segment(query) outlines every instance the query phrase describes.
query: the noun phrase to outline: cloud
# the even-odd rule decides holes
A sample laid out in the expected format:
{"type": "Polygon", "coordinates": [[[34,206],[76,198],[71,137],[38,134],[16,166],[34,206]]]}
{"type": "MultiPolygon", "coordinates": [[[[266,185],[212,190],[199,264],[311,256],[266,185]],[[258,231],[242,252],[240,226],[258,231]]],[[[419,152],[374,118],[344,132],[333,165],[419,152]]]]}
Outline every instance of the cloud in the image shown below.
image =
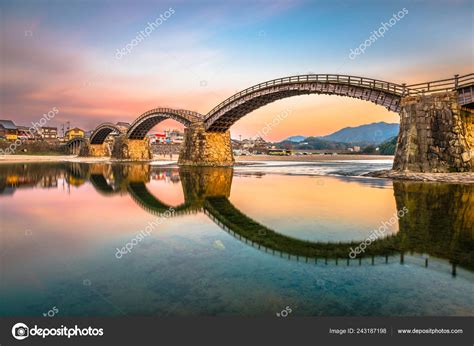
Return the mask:
{"type": "MultiPolygon", "coordinates": [[[[179,1],[173,4],[176,13],[134,49],[132,53],[119,61],[114,58],[116,50],[127,43],[152,20],[165,10],[165,6],[143,3],[139,7],[119,3],[117,7],[101,2],[92,15],[87,3],[79,3],[74,6],[43,6],[26,11],[21,5],[9,4],[18,9],[2,17],[0,25],[2,34],[0,87],[1,117],[13,119],[17,124],[28,124],[56,106],[60,111],[51,124],[55,126],[70,120],[71,125],[91,129],[103,121],[132,121],[145,111],[157,107],[183,108],[206,113],[216,105],[236,92],[263,81],[309,71],[320,73],[336,72],[364,76],[402,83],[411,83],[449,77],[454,73],[470,72],[472,65],[465,53],[466,47],[460,50],[452,49],[447,54],[431,54],[412,46],[381,57],[376,51],[350,65],[341,66],[338,53],[346,50],[345,41],[339,42],[337,35],[333,38],[322,37],[321,32],[333,32],[334,24],[329,19],[310,26],[312,17],[298,1],[249,1],[242,4],[227,3],[207,5],[179,1]],[[292,19],[284,16],[290,13],[301,16],[304,27],[290,25],[292,19]],[[257,36],[257,31],[263,28],[274,34],[264,39],[257,36]],[[25,35],[25,29],[31,30],[32,35],[25,35]],[[318,48],[323,44],[328,45],[322,50],[318,48]]],[[[302,120],[280,130],[275,130],[275,135],[284,136],[284,130],[302,134],[312,124],[325,131],[332,129],[335,121],[325,117],[339,114],[372,112],[359,120],[367,119],[371,116],[387,116],[369,108],[331,98],[331,114],[321,115],[314,120],[314,113],[321,112],[319,101],[308,103],[302,101],[294,110],[302,120]]],[[[255,133],[264,121],[270,119],[276,109],[270,105],[254,113],[259,119],[245,118],[232,128],[233,133],[255,133]]],[[[401,35],[411,27],[399,26],[396,33],[401,35]]],[[[387,45],[393,44],[393,40],[386,40],[387,45]]],[[[409,15],[417,18],[415,11],[409,15]]]]}

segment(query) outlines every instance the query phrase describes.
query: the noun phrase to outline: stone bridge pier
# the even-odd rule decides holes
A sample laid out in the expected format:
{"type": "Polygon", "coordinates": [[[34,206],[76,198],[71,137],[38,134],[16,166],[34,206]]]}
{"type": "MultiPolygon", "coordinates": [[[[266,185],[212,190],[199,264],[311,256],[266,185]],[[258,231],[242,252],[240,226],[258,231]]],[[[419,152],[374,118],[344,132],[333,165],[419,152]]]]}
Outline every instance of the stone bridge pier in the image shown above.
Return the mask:
{"type": "Polygon", "coordinates": [[[206,131],[203,122],[195,122],[185,129],[184,140],[179,157],[178,164],[185,166],[211,166],[215,167],[230,166],[234,165],[234,160],[231,141],[230,132],[229,130],[222,132],[214,132],[206,131]]]}
{"type": "Polygon", "coordinates": [[[112,158],[126,160],[136,161],[149,160],[153,158],[151,150],[150,145],[147,139],[131,139],[127,138],[126,133],[115,138],[114,144],[112,152],[112,158]]]}
{"type": "Polygon", "coordinates": [[[457,92],[453,91],[421,96],[411,96],[403,97],[401,101],[400,118],[400,128],[393,168],[394,170],[420,172],[474,172],[474,110],[461,107],[458,102],[457,92]]]}
{"type": "Polygon", "coordinates": [[[110,156],[110,149],[107,143],[97,144],[92,144],[88,142],[82,146],[80,151],[79,156],[88,157],[105,157],[110,156]]]}

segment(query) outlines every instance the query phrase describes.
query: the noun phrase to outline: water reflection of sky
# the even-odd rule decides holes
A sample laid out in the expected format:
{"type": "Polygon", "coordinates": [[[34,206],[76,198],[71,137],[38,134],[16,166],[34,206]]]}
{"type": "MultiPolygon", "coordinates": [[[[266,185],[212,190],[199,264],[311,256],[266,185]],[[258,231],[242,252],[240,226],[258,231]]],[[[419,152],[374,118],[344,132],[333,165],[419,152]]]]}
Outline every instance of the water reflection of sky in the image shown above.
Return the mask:
{"type": "MultiPolygon", "coordinates": [[[[129,254],[119,260],[115,257],[116,249],[123,246],[156,217],[140,207],[126,192],[109,195],[100,194],[88,181],[77,187],[69,186],[60,178],[56,187],[45,189],[33,187],[15,189],[14,193],[0,197],[1,234],[1,252],[0,315],[38,315],[56,305],[62,315],[187,315],[192,314],[215,315],[252,315],[273,314],[289,304],[298,315],[474,315],[474,280],[471,271],[458,267],[456,277],[451,275],[451,264],[446,260],[431,255],[429,268],[424,267],[425,256],[406,254],[403,265],[397,256],[390,256],[386,265],[383,259],[377,259],[374,266],[366,259],[362,265],[308,264],[273,256],[244,243],[227,233],[202,213],[183,215],[165,221],[129,254]]],[[[332,242],[363,239],[384,220],[388,220],[397,210],[392,182],[377,179],[281,175],[275,174],[256,175],[237,170],[232,179],[230,201],[243,213],[277,232],[297,238],[332,242]]],[[[148,190],[166,204],[177,206],[186,201],[176,169],[172,172],[152,172],[148,190]]],[[[396,225],[391,232],[399,232],[396,225]]]]}
{"type": "MultiPolygon", "coordinates": [[[[340,241],[363,240],[384,221],[390,220],[397,211],[390,181],[380,188],[375,188],[366,184],[372,180],[355,179],[351,180],[325,176],[296,176],[278,175],[264,176],[260,179],[236,175],[233,180],[231,198],[232,203],[250,217],[279,232],[293,237],[310,240],[329,241],[340,241]]],[[[397,232],[398,224],[395,224],[387,231],[387,235],[397,232]]]]}

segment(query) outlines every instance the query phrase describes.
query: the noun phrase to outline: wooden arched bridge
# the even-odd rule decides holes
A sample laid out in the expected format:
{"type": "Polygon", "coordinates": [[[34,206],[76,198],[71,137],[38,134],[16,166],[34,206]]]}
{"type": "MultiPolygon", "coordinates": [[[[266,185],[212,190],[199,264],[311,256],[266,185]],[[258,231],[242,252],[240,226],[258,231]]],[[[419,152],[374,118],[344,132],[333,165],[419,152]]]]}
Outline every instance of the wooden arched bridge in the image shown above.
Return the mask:
{"type": "Polygon", "coordinates": [[[182,124],[186,127],[189,127],[193,122],[203,121],[203,116],[196,112],[184,110],[177,110],[169,108],[157,108],[146,112],[138,117],[131,125],[126,138],[143,140],[148,132],[156,125],[160,122],[167,119],[172,119],[182,124]]]}
{"type": "Polygon", "coordinates": [[[117,134],[112,154],[113,158],[129,160],[147,160],[153,158],[145,136],[156,124],[167,119],[173,119],[185,125],[185,137],[179,160],[179,165],[210,166],[231,166],[234,161],[232,152],[229,128],[237,121],[249,113],[274,101],[294,96],[309,94],[324,94],[351,97],[374,103],[400,114],[400,130],[393,169],[404,170],[437,172],[474,171],[474,73],[447,79],[409,85],[356,76],[329,74],[312,74],[286,77],[263,82],[241,91],[222,102],[205,115],[188,110],[165,108],[156,108],[143,113],[127,128],[118,129],[116,125],[108,123],[99,125],[90,140],[88,150],[84,151],[85,155],[98,156],[107,156],[107,151],[104,147],[104,140],[111,133],[117,134]]]}
{"type": "Polygon", "coordinates": [[[120,125],[106,122],[101,124],[95,129],[90,138],[89,141],[92,144],[102,144],[110,134],[118,135],[124,133],[128,130],[127,126],[120,125]]]}
{"type": "Polygon", "coordinates": [[[384,106],[389,110],[396,112],[400,110],[400,99],[407,91],[406,86],[379,80],[353,76],[339,75],[325,75],[311,74],[279,78],[255,85],[233,95],[212,109],[205,117],[205,130],[222,132],[227,131],[237,120],[251,112],[271,102],[289,97],[310,94],[322,94],[344,96],[360,99],[384,106]]]}
{"type": "Polygon", "coordinates": [[[308,94],[324,94],[350,97],[368,101],[383,106],[391,111],[400,112],[401,107],[400,102],[403,97],[420,95],[457,90],[459,94],[458,101],[461,106],[474,107],[474,74],[437,81],[410,85],[393,83],[385,81],[362,77],[346,75],[312,74],[287,77],[272,80],[261,83],[234,94],[211,110],[205,117],[205,124],[206,130],[215,131],[227,131],[233,123],[250,112],[274,101],[293,96],[308,94]]]}

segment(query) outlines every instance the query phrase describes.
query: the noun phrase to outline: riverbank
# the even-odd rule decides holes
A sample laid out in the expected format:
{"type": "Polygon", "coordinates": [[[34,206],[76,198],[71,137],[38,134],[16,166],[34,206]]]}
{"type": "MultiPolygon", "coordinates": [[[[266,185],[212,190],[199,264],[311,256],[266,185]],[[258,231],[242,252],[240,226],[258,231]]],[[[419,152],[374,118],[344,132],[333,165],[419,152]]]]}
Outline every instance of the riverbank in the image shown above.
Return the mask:
{"type": "MultiPolygon", "coordinates": [[[[113,159],[109,157],[81,157],[74,155],[5,155],[0,157],[0,164],[5,163],[5,164],[12,163],[23,163],[46,162],[82,162],[86,163],[103,162],[115,162],[122,161],[113,159]]],[[[178,155],[164,155],[155,155],[152,161],[178,161],[178,155]]]]}
{"type": "Polygon", "coordinates": [[[101,162],[110,161],[110,158],[106,157],[102,158],[86,157],[79,157],[71,155],[5,155],[0,157],[0,163],[23,163],[46,162],[62,162],[66,161],[71,162],[101,162]]]}
{"type": "MultiPolygon", "coordinates": [[[[236,157],[236,166],[241,165],[250,165],[255,162],[274,161],[303,162],[314,162],[337,161],[343,162],[358,161],[372,161],[393,160],[394,156],[374,155],[312,155],[290,156],[259,155],[257,156],[240,156],[236,157]]],[[[458,173],[432,173],[410,172],[402,172],[384,169],[362,174],[362,176],[368,177],[398,180],[420,181],[429,182],[453,183],[468,184],[474,184],[474,172],[458,173]]]]}
{"type": "MultiPolygon", "coordinates": [[[[280,161],[306,162],[327,161],[365,160],[392,160],[394,156],[370,155],[311,155],[289,156],[259,155],[254,155],[252,156],[236,156],[235,158],[236,164],[243,162],[280,161]]],[[[34,162],[60,162],[64,161],[73,162],[100,162],[119,161],[109,158],[111,157],[81,157],[74,155],[5,155],[0,157],[0,163],[11,163],[34,162]]],[[[153,161],[177,161],[179,156],[175,154],[173,155],[154,155],[153,161]]]]}
{"type": "MultiPolygon", "coordinates": [[[[264,162],[308,162],[342,162],[361,161],[360,164],[366,164],[372,161],[372,165],[385,160],[392,160],[393,156],[369,155],[317,155],[283,156],[257,155],[259,156],[241,156],[235,157],[235,167],[257,166],[264,162]]],[[[400,180],[422,181],[433,182],[451,183],[474,184],[474,173],[429,173],[407,172],[399,172],[386,169],[383,169],[363,174],[361,175],[367,177],[400,180]]],[[[0,164],[17,163],[56,162],[72,162],[95,163],[128,162],[112,159],[109,157],[80,157],[72,155],[6,155],[0,157],[0,164]]],[[[164,162],[168,164],[175,165],[178,159],[178,155],[155,155],[151,162],[164,162]]],[[[337,172],[318,170],[310,174],[321,175],[328,175],[339,174],[337,172]]],[[[287,166],[283,169],[286,174],[293,172],[292,166],[287,166]]],[[[353,172],[354,175],[360,175],[362,172],[353,172]]],[[[265,170],[265,167],[259,167],[258,170],[265,170]]],[[[305,171],[301,174],[309,173],[305,171]]],[[[275,170],[275,166],[271,169],[275,170]]],[[[375,168],[370,167],[371,170],[375,168]]]]}
{"type": "Polygon", "coordinates": [[[417,181],[434,182],[451,183],[474,184],[474,172],[454,173],[432,173],[410,172],[402,172],[390,170],[381,170],[364,174],[364,176],[370,177],[381,178],[385,178],[397,180],[406,180],[417,181]]]}
{"type": "Polygon", "coordinates": [[[382,155],[349,155],[345,154],[337,155],[297,155],[287,156],[265,155],[238,156],[234,157],[236,162],[259,161],[285,161],[306,162],[329,161],[339,161],[362,160],[393,160],[394,156],[382,155]]]}

